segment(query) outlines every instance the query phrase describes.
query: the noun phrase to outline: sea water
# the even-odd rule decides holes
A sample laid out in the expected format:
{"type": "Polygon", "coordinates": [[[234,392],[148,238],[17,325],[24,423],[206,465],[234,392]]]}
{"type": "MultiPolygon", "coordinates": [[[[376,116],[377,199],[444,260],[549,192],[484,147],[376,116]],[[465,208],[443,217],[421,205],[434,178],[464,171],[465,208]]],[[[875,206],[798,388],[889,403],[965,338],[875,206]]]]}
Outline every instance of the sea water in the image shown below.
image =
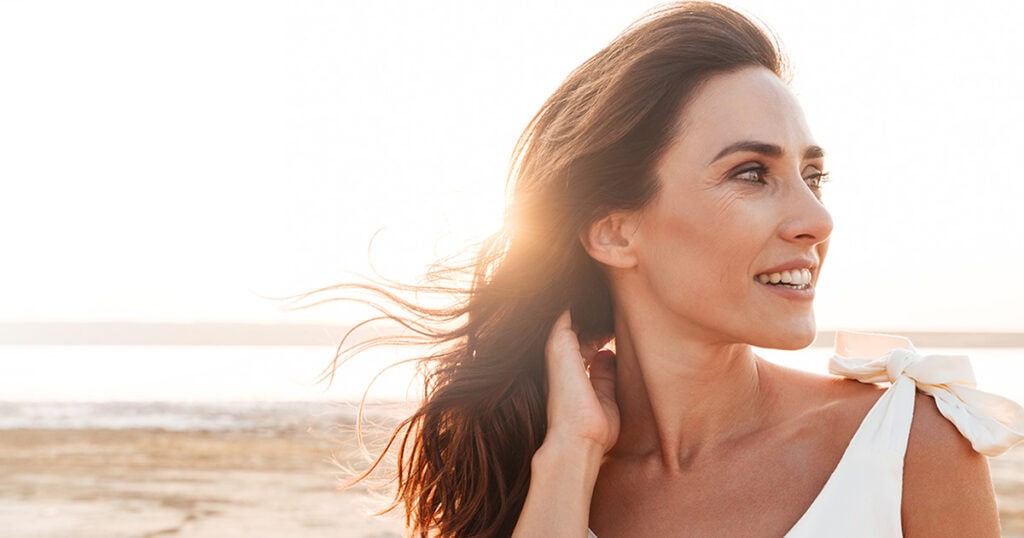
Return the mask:
{"type": "MultiPolygon", "coordinates": [[[[359,401],[376,373],[385,366],[416,354],[410,349],[376,349],[358,356],[338,369],[331,384],[317,380],[335,356],[332,347],[236,346],[0,346],[0,428],[106,428],[223,429],[288,427],[292,418],[330,415],[332,419],[348,420],[354,407],[338,403],[359,401]]],[[[967,355],[971,360],[979,388],[1024,403],[1024,348],[921,348],[923,354],[967,355]]],[[[420,392],[415,370],[408,364],[383,374],[365,394],[370,402],[413,402],[420,392]]],[[[757,350],[762,356],[777,363],[807,371],[826,373],[830,349],[818,347],[797,351],[757,350]]]]}
{"type": "Polygon", "coordinates": [[[153,428],[169,430],[286,430],[333,423],[352,423],[357,404],[365,395],[378,415],[415,400],[416,374],[411,365],[392,368],[371,385],[374,376],[383,368],[408,356],[409,349],[377,349],[359,356],[338,367],[330,384],[320,376],[332,362],[336,351],[333,347],[287,346],[0,346],[0,429],[25,428],[153,428]]]}

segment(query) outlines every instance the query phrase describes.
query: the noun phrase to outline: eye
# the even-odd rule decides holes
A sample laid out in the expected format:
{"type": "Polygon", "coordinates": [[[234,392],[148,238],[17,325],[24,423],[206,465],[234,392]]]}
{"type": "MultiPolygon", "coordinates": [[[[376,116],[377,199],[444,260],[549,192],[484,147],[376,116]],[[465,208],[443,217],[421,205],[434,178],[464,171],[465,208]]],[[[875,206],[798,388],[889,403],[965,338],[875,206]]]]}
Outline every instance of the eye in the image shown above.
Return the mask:
{"type": "Polygon", "coordinates": [[[752,183],[756,183],[763,184],[767,183],[765,179],[768,169],[762,165],[757,165],[745,168],[738,171],[732,176],[735,179],[752,183]]]}
{"type": "Polygon", "coordinates": [[[809,187],[816,190],[821,188],[829,179],[829,173],[816,170],[804,178],[809,187]]]}

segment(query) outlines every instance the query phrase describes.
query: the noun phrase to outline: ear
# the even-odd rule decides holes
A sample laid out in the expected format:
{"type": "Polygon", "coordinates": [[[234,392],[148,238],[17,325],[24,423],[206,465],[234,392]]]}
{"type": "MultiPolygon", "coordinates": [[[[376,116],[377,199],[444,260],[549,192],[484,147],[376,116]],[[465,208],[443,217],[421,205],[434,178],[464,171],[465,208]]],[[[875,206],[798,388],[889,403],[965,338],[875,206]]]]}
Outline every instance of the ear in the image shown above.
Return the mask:
{"type": "Polygon", "coordinates": [[[615,212],[607,215],[594,223],[580,235],[580,240],[588,254],[600,263],[613,267],[625,269],[636,266],[638,261],[635,253],[636,237],[639,221],[639,212],[615,212]]]}

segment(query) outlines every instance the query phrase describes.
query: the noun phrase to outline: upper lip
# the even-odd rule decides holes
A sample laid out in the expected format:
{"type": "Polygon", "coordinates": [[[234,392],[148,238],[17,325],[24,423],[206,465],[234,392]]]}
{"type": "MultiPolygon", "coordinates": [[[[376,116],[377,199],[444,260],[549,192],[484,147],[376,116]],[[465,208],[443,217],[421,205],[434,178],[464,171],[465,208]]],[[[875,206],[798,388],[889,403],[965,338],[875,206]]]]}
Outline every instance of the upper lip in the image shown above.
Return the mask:
{"type": "Polygon", "coordinates": [[[784,271],[807,268],[813,274],[817,266],[817,261],[812,258],[798,258],[787,261],[781,264],[757,273],[757,275],[762,274],[780,273],[784,271]]]}

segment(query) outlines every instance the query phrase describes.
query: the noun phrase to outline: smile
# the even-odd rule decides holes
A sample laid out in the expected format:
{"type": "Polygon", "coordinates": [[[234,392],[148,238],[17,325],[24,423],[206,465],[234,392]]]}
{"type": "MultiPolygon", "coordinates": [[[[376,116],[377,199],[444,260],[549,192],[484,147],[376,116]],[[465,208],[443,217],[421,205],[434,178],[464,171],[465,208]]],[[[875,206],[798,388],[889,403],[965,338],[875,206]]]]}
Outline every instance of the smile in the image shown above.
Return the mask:
{"type": "Polygon", "coordinates": [[[771,273],[763,273],[755,276],[754,279],[763,284],[801,290],[810,288],[812,276],[810,269],[804,268],[771,273]]]}

